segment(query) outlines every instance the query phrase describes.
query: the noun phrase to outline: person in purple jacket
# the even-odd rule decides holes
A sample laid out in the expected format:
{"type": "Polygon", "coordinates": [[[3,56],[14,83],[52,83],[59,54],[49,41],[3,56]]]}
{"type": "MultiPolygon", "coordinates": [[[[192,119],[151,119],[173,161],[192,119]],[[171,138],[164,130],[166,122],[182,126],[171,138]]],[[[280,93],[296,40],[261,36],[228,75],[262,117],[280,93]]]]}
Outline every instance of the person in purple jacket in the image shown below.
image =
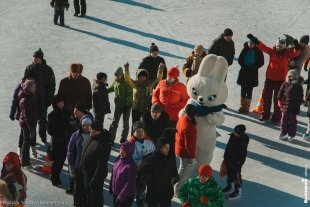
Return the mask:
{"type": "Polygon", "coordinates": [[[136,189],[136,175],[137,167],[134,160],[133,161],[133,156],[135,148],[135,143],[131,142],[125,142],[121,144],[119,156],[116,159],[114,164],[110,181],[109,191],[113,196],[114,207],[131,207],[133,203],[135,197],[136,189]]]}

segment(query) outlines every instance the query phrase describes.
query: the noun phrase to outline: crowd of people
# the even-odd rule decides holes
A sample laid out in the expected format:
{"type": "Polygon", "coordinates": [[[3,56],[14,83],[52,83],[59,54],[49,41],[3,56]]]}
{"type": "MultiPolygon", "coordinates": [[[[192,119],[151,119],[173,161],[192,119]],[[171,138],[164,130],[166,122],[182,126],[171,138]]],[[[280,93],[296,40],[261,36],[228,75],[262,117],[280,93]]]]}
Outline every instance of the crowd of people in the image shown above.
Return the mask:
{"type": "MultiPolygon", "coordinates": [[[[227,144],[221,171],[222,175],[227,175],[227,185],[222,189],[212,176],[213,171],[211,166],[206,163],[196,167],[196,117],[198,112],[195,106],[187,104],[188,96],[185,83],[179,82],[180,71],[176,66],[167,69],[164,58],[159,56],[159,47],[153,43],[150,47],[149,55],[143,59],[136,72],[136,77],[131,79],[129,63],[124,64],[124,68],[120,67],[115,70],[113,83],[109,86],[107,73],[102,72],[98,73],[93,83],[82,75],[83,65],[79,63],[69,64],[69,75],[60,81],[58,92],[54,96],[56,82],[52,68],[47,65],[42,49],[33,53],[33,62],[26,69],[21,83],[15,88],[9,117],[12,121],[17,120],[21,128],[18,147],[18,153],[10,152],[5,156],[1,172],[0,189],[2,201],[12,201],[23,202],[26,198],[26,190],[27,178],[21,169],[32,169],[31,150],[33,157],[37,157],[36,145],[38,124],[38,135],[46,146],[49,159],[53,161],[51,177],[52,186],[62,185],[60,174],[67,158],[70,185],[66,192],[73,195],[74,206],[87,207],[103,206],[103,185],[108,173],[108,162],[112,148],[116,141],[121,143],[119,155],[114,163],[110,180],[109,191],[113,198],[114,206],[131,206],[136,198],[136,206],[144,206],[146,202],[149,207],[161,206],[170,207],[173,196],[179,197],[183,207],[192,206],[224,206],[223,194],[229,193],[229,199],[241,198],[241,169],[246,159],[249,138],[245,133],[246,129],[245,125],[236,125],[227,144]],[[107,113],[111,113],[109,95],[113,91],[115,95],[113,120],[108,130],[102,128],[107,113]],[[123,121],[121,136],[117,137],[118,126],[121,116],[123,121]],[[184,115],[178,117],[181,109],[185,111],[184,115]],[[54,109],[47,115],[49,105],[54,109]],[[198,177],[192,176],[198,168],[198,177]],[[180,159],[180,166],[176,165],[176,159],[180,159]],[[47,140],[47,132],[51,138],[49,143],[47,140]]],[[[309,111],[310,94],[308,90],[304,99],[302,84],[306,83],[309,89],[310,80],[303,80],[300,74],[304,62],[304,69],[307,70],[310,52],[308,35],[302,36],[299,42],[294,38],[289,45],[289,38],[279,38],[273,47],[269,47],[252,34],[247,34],[248,40],[244,45],[238,59],[240,70],[237,82],[241,87],[241,97],[239,113],[245,114],[249,113],[252,97],[253,87],[258,87],[258,71],[264,64],[263,52],[270,56],[266,74],[266,78],[262,96],[264,101],[262,114],[260,120],[265,121],[271,117],[272,122],[277,123],[281,121],[281,128],[279,139],[284,140],[288,134],[288,140],[293,141],[297,128],[296,115],[300,112],[300,107],[304,102],[309,111]],[[274,103],[274,111],[272,116],[271,110],[272,96],[274,103]]],[[[208,53],[224,57],[229,65],[233,64],[235,53],[232,30],[228,28],[214,41],[207,52],[202,45],[197,45],[181,69],[188,80],[197,73],[201,61],[208,53]]],[[[310,111],[308,127],[304,139],[310,138],[310,111]]],[[[56,1],[51,1],[56,13],[56,1]]],[[[63,13],[59,13],[63,25],[63,13]]],[[[86,15],[82,8],[81,15],[86,15]]]]}

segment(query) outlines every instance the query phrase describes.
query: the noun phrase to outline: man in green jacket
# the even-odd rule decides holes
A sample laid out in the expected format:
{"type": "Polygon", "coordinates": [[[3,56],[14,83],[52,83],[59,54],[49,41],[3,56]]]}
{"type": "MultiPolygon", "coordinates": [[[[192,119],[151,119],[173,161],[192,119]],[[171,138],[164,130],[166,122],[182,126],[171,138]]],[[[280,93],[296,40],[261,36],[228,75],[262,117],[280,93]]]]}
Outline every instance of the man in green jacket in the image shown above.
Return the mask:
{"type": "Polygon", "coordinates": [[[129,129],[129,121],[133,98],[133,91],[131,87],[125,82],[124,77],[123,69],[120,67],[114,71],[115,80],[112,84],[108,89],[109,93],[114,91],[115,95],[114,101],[115,103],[114,117],[109,129],[109,131],[111,134],[113,141],[115,140],[116,133],[118,126],[119,121],[121,116],[123,115],[123,130],[122,130],[120,142],[122,143],[126,141],[128,135],[129,129]]]}
{"type": "Polygon", "coordinates": [[[222,193],[221,188],[217,182],[213,179],[212,174],[212,168],[206,164],[202,164],[199,168],[198,172],[199,176],[194,178],[189,179],[181,188],[179,193],[179,197],[183,207],[201,207],[205,206],[212,207],[223,207],[224,201],[222,193]]]}

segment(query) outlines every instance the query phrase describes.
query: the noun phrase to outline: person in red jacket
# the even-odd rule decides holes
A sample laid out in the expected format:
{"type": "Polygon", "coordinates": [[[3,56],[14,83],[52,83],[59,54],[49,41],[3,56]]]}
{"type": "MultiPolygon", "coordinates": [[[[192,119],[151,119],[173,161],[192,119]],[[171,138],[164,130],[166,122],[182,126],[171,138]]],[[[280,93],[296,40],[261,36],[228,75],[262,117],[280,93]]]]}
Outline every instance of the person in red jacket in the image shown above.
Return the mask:
{"type": "Polygon", "coordinates": [[[178,171],[180,178],[179,182],[175,184],[174,189],[175,187],[175,194],[178,195],[181,187],[189,178],[191,178],[195,168],[196,162],[196,145],[197,133],[195,116],[198,114],[198,110],[194,105],[188,104],[185,108],[185,114],[181,116],[177,123],[176,127],[177,131],[175,137],[175,153],[180,159],[180,165],[178,171]]]}
{"type": "Polygon", "coordinates": [[[188,98],[186,87],[183,83],[179,82],[178,78],[180,73],[177,67],[172,67],[168,70],[167,74],[167,78],[164,80],[160,81],[156,88],[155,89],[152,96],[152,104],[157,103],[159,103],[162,107],[164,111],[168,113],[170,122],[172,127],[175,127],[178,120],[178,114],[181,109],[185,106],[189,97],[188,98]]]}
{"type": "Polygon", "coordinates": [[[271,119],[272,123],[278,123],[281,119],[281,113],[280,109],[278,105],[278,99],[277,95],[282,84],[286,80],[286,76],[288,71],[288,64],[290,59],[295,57],[299,55],[299,45],[298,40],[294,40],[295,49],[288,49],[286,44],[286,40],[279,38],[277,41],[275,46],[271,48],[266,45],[251,34],[248,34],[247,37],[263,52],[267,53],[269,56],[269,63],[266,72],[266,79],[263,92],[263,98],[264,102],[263,107],[263,112],[260,119],[262,121],[267,121],[270,117],[270,112],[272,100],[273,97],[274,107],[274,113],[271,119]]]}

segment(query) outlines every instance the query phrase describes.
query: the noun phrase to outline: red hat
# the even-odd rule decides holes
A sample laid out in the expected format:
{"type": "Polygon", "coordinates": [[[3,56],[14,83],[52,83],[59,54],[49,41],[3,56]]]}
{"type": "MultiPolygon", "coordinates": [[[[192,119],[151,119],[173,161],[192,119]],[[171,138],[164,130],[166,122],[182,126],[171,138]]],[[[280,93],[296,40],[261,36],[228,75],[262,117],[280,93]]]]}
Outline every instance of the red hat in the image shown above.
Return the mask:
{"type": "Polygon", "coordinates": [[[212,168],[208,165],[207,164],[203,164],[199,167],[198,174],[205,177],[211,177],[213,172],[212,168]]]}
{"type": "Polygon", "coordinates": [[[178,69],[179,68],[173,67],[172,67],[168,70],[167,75],[168,75],[176,79],[178,78],[180,73],[178,69]]]}

